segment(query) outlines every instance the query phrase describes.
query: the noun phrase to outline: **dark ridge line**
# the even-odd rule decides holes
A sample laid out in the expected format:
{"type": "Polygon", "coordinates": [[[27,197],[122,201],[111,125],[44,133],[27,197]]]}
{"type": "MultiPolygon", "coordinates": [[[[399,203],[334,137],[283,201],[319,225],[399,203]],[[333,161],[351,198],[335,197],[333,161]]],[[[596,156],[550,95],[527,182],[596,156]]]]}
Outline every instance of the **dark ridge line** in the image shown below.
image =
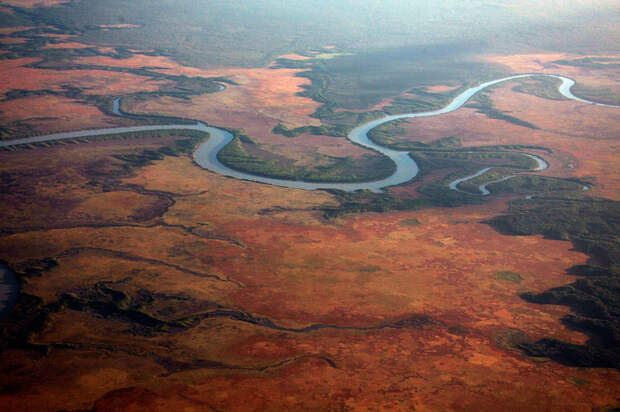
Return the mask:
{"type": "MultiPolygon", "coordinates": [[[[199,76],[192,76],[164,73],[157,72],[152,70],[171,70],[170,67],[147,66],[135,67],[129,67],[108,65],[88,64],[73,63],[71,64],[60,64],[56,61],[45,58],[42,61],[25,65],[22,67],[32,68],[41,70],[70,71],[74,70],[83,71],[94,70],[133,74],[138,76],[150,78],[152,80],[159,80],[163,79],[175,81],[186,79],[198,79],[226,87],[220,83],[231,85],[239,85],[234,81],[229,79],[224,76],[213,76],[209,77],[199,76]],[[46,63],[51,65],[46,67],[46,63]]],[[[97,53],[96,57],[108,57],[115,58],[114,55],[103,53],[97,53]]],[[[130,52],[132,56],[141,55],[146,55],[143,53],[134,53],[130,52]]],[[[224,89],[219,89],[213,92],[208,92],[204,94],[215,93],[224,89]]],[[[120,63],[125,58],[119,58],[120,63]]]]}
{"type": "MultiPolygon", "coordinates": [[[[156,190],[147,189],[141,185],[133,184],[118,184],[113,187],[119,191],[126,191],[133,192],[144,195],[153,196],[165,203],[162,211],[151,216],[149,216],[146,212],[144,216],[134,215],[129,216],[137,222],[149,221],[158,218],[162,218],[172,207],[176,205],[176,201],[174,198],[174,194],[169,192],[156,190]]],[[[155,208],[148,209],[156,212],[155,208]]]]}
{"type": "MultiPolygon", "coordinates": [[[[440,325],[441,323],[424,314],[414,314],[400,320],[384,322],[373,326],[344,326],[325,324],[314,324],[301,328],[291,328],[278,325],[268,317],[257,317],[240,309],[223,306],[217,303],[213,302],[214,309],[192,315],[170,320],[161,319],[147,313],[129,308],[120,307],[112,301],[103,300],[83,299],[73,294],[63,293],[58,301],[70,309],[81,311],[91,310],[102,315],[126,320],[131,323],[159,330],[163,327],[186,329],[192,328],[202,320],[224,318],[274,330],[293,333],[305,333],[325,329],[368,331],[390,328],[400,329],[405,328],[421,329],[430,325],[440,325]]],[[[110,297],[119,292],[105,286],[104,281],[94,287],[103,286],[102,293],[110,297]]],[[[70,249],[66,255],[79,252],[70,249]]],[[[112,252],[116,254],[126,255],[122,253],[112,252]]]]}
{"type": "Polygon", "coordinates": [[[403,329],[408,327],[420,329],[426,326],[439,324],[439,322],[425,315],[417,314],[405,318],[398,321],[386,322],[378,325],[365,327],[351,326],[344,326],[325,324],[312,324],[306,327],[300,328],[292,328],[280,326],[274,323],[271,319],[264,317],[256,317],[246,312],[236,309],[222,308],[206,312],[193,316],[178,320],[176,322],[193,319],[198,320],[208,319],[225,318],[284,332],[299,333],[308,333],[314,331],[326,329],[366,331],[379,330],[387,328],[403,329]]]}
{"type": "MultiPolygon", "coordinates": [[[[214,302],[215,309],[170,320],[164,320],[147,313],[129,308],[120,307],[112,301],[103,300],[83,299],[73,294],[63,293],[58,301],[70,309],[81,311],[91,310],[104,316],[109,316],[127,321],[131,323],[159,330],[163,327],[186,329],[193,327],[203,320],[224,318],[274,330],[293,333],[305,333],[325,329],[368,331],[390,328],[400,329],[405,328],[413,328],[420,329],[430,325],[438,325],[442,323],[422,314],[415,314],[401,320],[384,322],[373,326],[344,326],[325,324],[314,324],[301,328],[291,328],[278,325],[272,320],[266,317],[258,317],[236,308],[226,307],[214,302]]],[[[101,291],[106,295],[111,296],[118,292],[103,285],[106,289],[101,291]]],[[[69,256],[80,251],[70,250],[58,257],[69,256]]],[[[123,253],[111,252],[116,255],[127,255],[123,253]]]]}
{"type": "MultiPolygon", "coordinates": [[[[154,197],[163,202],[164,204],[161,211],[157,213],[153,213],[152,216],[145,213],[145,216],[133,215],[127,217],[136,222],[136,227],[148,227],[137,223],[150,221],[155,219],[162,218],[176,203],[173,193],[169,192],[154,190],[150,190],[136,184],[122,184],[113,186],[116,191],[125,191],[154,197]]],[[[70,229],[83,227],[86,228],[100,228],[126,226],[132,226],[131,223],[124,224],[116,223],[93,223],[91,224],[68,224],[60,226],[32,226],[23,228],[23,230],[0,228],[0,237],[13,234],[37,231],[46,231],[60,229],[70,229]]],[[[149,211],[152,211],[157,208],[150,208],[149,211]]]]}
{"type": "Polygon", "coordinates": [[[189,269],[184,268],[178,265],[154,259],[143,257],[133,255],[129,253],[117,251],[112,249],[93,247],[74,247],[66,250],[54,258],[61,258],[78,255],[83,251],[87,252],[90,251],[111,255],[114,257],[136,262],[143,262],[172,268],[181,272],[195,276],[205,278],[212,278],[222,282],[227,282],[235,284],[240,288],[246,288],[242,283],[232,279],[227,278],[223,278],[217,275],[197,272],[189,269]]]}
{"type": "Polygon", "coordinates": [[[168,370],[169,372],[158,375],[160,377],[168,377],[174,374],[200,369],[209,369],[232,370],[265,372],[264,371],[277,368],[306,359],[317,359],[323,361],[329,366],[335,369],[339,369],[335,361],[324,355],[308,354],[300,355],[292,358],[284,359],[276,363],[253,367],[229,364],[222,362],[204,359],[199,359],[193,362],[186,362],[159,355],[151,351],[138,351],[123,347],[110,344],[94,344],[65,342],[61,343],[57,342],[51,343],[32,343],[35,345],[44,345],[55,349],[84,350],[119,352],[138,357],[149,357],[154,358],[156,363],[168,370]]]}
{"type": "Polygon", "coordinates": [[[164,222],[157,222],[147,225],[130,225],[128,226],[139,227],[152,228],[160,226],[168,228],[173,228],[180,229],[184,231],[193,236],[207,240],[213,240],[227,242],[244,249],[247,249],[247,245],[242,242],[238,240],[214,233],[209,235],[202,235],[194,232],[194,230],[199,229],[201,226],[187,226],[179,224],[171,224],[164,222]]]}
{"type": "MultiPolygon", "coordinates": [[[[314,324],[301,328],[294,328],[279,326],[272,320],[266,317],[258,317],[236,308],[225,307],[216,303],[216,308],[208,311],[171,320],[163,320],[144,312],[137,312],[132,309],[126,309],[115,306],[113,302],[98,300],[85,300],[71,294],[62,294],[60,302],[75,310],[84,311],[90,309],[105,316],[109,315],[115,318],[124,319],[131,323],[157,329],[163,327],[187,329],[193,327],[203,320],[224,318],[274,330],[292,333],[307,333],[324,329],[367,331],[379,330],[387,328],[403,329],[408,328],[421,329],[430,325],[440,325],[441,323],[424,314],[415,314],[401,320],[384,322],[373,326],[344,326],[325,324],[314,324]]],[[[108,288],[106,293],[115,291],[108,288]]]]}
{"type": "MultiPolygon", "coordinates": [[[[59,302],[69,308],[80,311],[91,310],[104,316],[109,316],[127,321],[131,323],[159,330],[163,327],[172,328],[188,329],[193,327],[203,320],[224,318],[274,330],[292,333],[307,333],[324,329],[367,331],[379,330],[387,328],[403,329],[408,328],[421,329],[430,325],[440,325],[441,323],[424,314],[415,314],[401,320],[384,322],[373,326],[344,326],[325,324],[314,324],[301,328],[294,328],[279,326],[272,320],[266,317],[257,317],[240,309],[227,307],[215,303],[216,308],[208,311],[171,320],[164,320],[144,312],[119,307],[112,302],[103,300],[85,300],[74,295],[65,293],[61,297],[59,302]]],[[[117,292],[107,287],[104,293],[108,294],[117,292]]]]}
{"type": "MultiPolygon", "coordinates": [[[[135,308],[127,308],[114,301],[114,293],[119,293],[103,284],[102,293],[111,296],[113,300],[85,300],[73,294],[62,294],[58,301],[48,305],[49,313],[57,313],[67,309],[98,314],[107,318],[119,319],[130,324],[147,328],[154,332],[161,332],[169,330],[168,328],[185,330],[195,327],[201,320],[210,319],[225,318],[279,331],[293,333],[305,333],[325,329],[364,331],[382,330],[387,328],[402,329],[407,328],[422,329],[430,325],[443,325],[442,323],[425,315],[415,314],[403,319],[385,322],[378,325],[362,327],[354,326],[343,326],[324,324],[315,324],[302,328],[288,328],[277,325],[271,319],[256,317],[239,309],[226,308],[216,304],[220,308],[199,314],[188,316],[174,320],[164,320],[135,308]]],[[[49,347],[49,344],[39,344],[29,339],[28,345],[37,348],[49,347]]],[[[71,347],[68,343],[64,347],[71,347]]]]}
{"type": "Polygon", "coordinates": [[[226,364],[221,362],[200,359],[193,363],[176,361],[169,358],[159,357],[156,362],[170,371],[169,372],[158,376],[162,377],[168,377],[172,375],[192,370],[205,369],[237,370],[246,371],[252,371],[263,372],[270,369],[274,369],[306,359],[317,359],[323,361],[329,366],[335,369],[339,369],[335,362],[326,356],[309,354],[305,354],[292,358],[283,360],[273,364],[255,367],[250,367],[226,364]],[[180,370],[174,370],[176,367],[180,367],[180,370]]]}
{"type": "Polygon", "coordinates": [[[289,212],[293,212],[316,211],[320,211],[321,209],[320,207],[300,208],[285,207],[275,206],[276,207],[266,208],[261,209],[256,213],[259,215],[268,215],[284,213],[289,212]]]}
{"type": "Polygon", "coordinates": [[[240,241],[220,235],[215,234],[209,235],[202,235],[194,232],[199,226],[190,227],[178,224],[171,224],[164,222],[155,222],[150,224],[128,223],[78,224],[74,225],[52,226],[45,227],[41,226],[23,228],[23,230],[5,229],[0,229],[0,237],[10,236],[15,234],[19,234],[35,232],[48,232],[54,230],[90,228],[96,229],[101,228],[139,228],[150,229],[160,227],[180,229],[193,236],[203,239],[220,241],[229,243],[240,248],[247,249],[247,245],[240,241]]]}

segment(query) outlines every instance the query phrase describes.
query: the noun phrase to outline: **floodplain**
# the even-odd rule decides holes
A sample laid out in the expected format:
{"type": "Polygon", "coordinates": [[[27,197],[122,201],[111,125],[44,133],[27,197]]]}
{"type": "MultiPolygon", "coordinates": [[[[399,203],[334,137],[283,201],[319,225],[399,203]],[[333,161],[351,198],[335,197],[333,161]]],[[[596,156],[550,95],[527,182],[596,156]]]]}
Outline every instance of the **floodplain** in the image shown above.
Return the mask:
{"type": "MultiPolygon", "coordinates": [[[[0,321],[0,402],[7,411],[328,410],[496,410],[603,411],[618,408],[619,367],[618,252],[619,193],[618,146],[620,109],[563,99],[553,79],[529,78],[503,83],[477,94],[463,108],[442,115],[387,123],[368,134],[378,144],[409,152],[421,170],[413,180],[380,193],[290,189],[229,178],[199,168],[191,154],[209,135],[179,130],[82,138],[7,147],[0,154],[0,258],[15,274],[19,294],[15,306],[0,321]],[[450,182],[486,168],[491,170],[451,190],[450,182]],[[540,156],[550,167],[535,172],[536,162],[523,154],[540,156]],[[481,184],[488,184],[488,196],[475,192],[481,184]]],[[[598,103],[618,105],[618,54],[561,52],[462,53],[457,46],[445,47],[448,58],[431,48],[361,52],[328,42],[249,56],[253,64],[238,65],[230,49],[217,64],[196,64],[181,45],[178,54],[112,44],[113,33],[142,32],[143,20],[108,20],[77,30],[48,2],[2,1],[16,19],[35,18],[20,8],[32,7],[47,24],[15,26],[0,33],[9,39],[0,58],[0,137],[6,141],[20,137],[108,127],[199,121],[235,132],[226,163],[238,169],[284,177],[372,178],[387,168],[384,156],[351,143],[346,136],[356,125],[390,114],[441,109],[463,89],[510,74],[537,72],[566,76],[577,81],[573,94],[598,103]],[[402,64],[381,77],[369,63],[379,55],[381,70],[396,61],[402,64]],[[438,63],[461,62],[456,69],[433,69],[438,63]],[[428,63],[416,62],[420,52],[428,63]]],[[[86,2],[69,2],[67,14],[78,13],[86,2]]]]}

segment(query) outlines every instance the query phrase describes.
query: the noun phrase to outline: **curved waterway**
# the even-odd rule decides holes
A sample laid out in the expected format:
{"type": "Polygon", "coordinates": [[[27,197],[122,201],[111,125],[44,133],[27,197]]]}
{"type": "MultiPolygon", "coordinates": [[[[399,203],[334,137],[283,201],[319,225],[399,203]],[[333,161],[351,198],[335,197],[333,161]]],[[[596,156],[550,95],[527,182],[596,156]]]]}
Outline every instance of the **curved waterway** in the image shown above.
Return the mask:
{"type": "MultiPolygon", "coordinates": [[[[520,78],[539,76],[556,78],[562,82],[558,89],[559,93],[569,99],[584,103],[607,107],[620,107],[588,101],[575,96],[571,92],[571,87],[576,83],[571,79],[556,75],[531,73],[511,76],[487,82],[464,91],[445,107],[434,111],[387,116],[358,126],[351,131],[347,137],[352,142],[380,153],[390,158],[396,165],[396,172],[387,178],[375,181],[348,183],[334,183],[308,182],[264,177],[236,170],[222,164],[216,157],[220,150],[233,140],[233,135],[225,130],[198,122],[191,124],[152,125],[142,126],[109,128],[60,133],[1,141],[0,147],[28,144],[67,139],[144,131],[171,130],[195,130],[210,133],[210,138],[199,146],[194,153],[194,161],[205,169],[229,177],[285,187],[309,190],[326,189],[337,189],[345,191],[366,190],[380,192],[383,188],[407,182],[417,175],[419,169],[414,160],[409,156],[408,151],[397,151],[379,145],[369,139],[367,134],[372,129],[383,124],[397,119],[429,117],[445,114],[459,109],[473,96],[481,90],[499,83],[520,78]]],[[[7,313],[17,299],[18,287],[14,273],[5,265],[0,264],[0,317],[7,313]]],[[[448,186],[454,190],[458,190],[458,184],[486,173],[491,168],[486,168],[476,173],[454,181],[448,186]]],[[[544,160],[536,156],[523,153],[538,161],[538,167],[532,171],[542,170],[548,166],[544,160]]],[[[114,114],[125,116],[120,110],[118,98],[113,105],[114,114]]],[[[486,186],[494,182],[489,182],[478,187],[482,195],[489,194],[486,186]]],[[[515,175],[501,179],[507,180],[515,175]]],[[[221,85],[219,89],[223,90],[225,86],[221,85]]]]}
{"type": "MultiPolygon", "coordinates": [[[[389,177],[375,181],[344,183],[310,182],[265,177],[233,169],[221,163],[217,156],[220,150],[233,140],[233,135],[225,130],[198,122],[192,125],[184,124],[157,125],[111,128],[61,133],[10,140],[0,142],[0,147],[82,137],[95,136],[132,132],[180,129],[185,130],[196,130],[209,133],[211,137],[197,148],[194,154],[194,161],[205,169],[228,177],[285,187],[309,190],[326,189],[336,189],[345,191],[366,190],[380,192],[383,188],[404,183],[416,176],[419,170],[414,160],[409,156],[408,151],[397,151],[379,145],[369,139],[367,134],[372,129],[385,123],[398,119],[427,117],[441,115],[457,110],[479,91],[499,83],[515,79],[537,76],[556,78],[563,81],[557,90],[566,98],[589,104],[610,107],[619,107],[587,101],[571,94],[571,87],[576,83],[571,79],[556,75],[531,73],[511,76],[487,82],[466,90],[454,98],[447,106],[433,111],[386,116],[361,125],[353,129],[347,137],[352,142],[389,157],[396,165],[396,171],[389,177]]],[[[482,171],[476,174],[452,183],[450,187],[456,189],[458,183],[480,175],[482,171]]],[[[118,99],[114,104],[114,112],[123,116],[119,111],[118,99]]]]}
{"type": "MultiPolygon", "coordinates": [[[[454,180],[449,184],[449,188],[462,193],[475,194],[458,189],[459,184],[473,179],[484,174],[494,167],[486,167],[471,175],[454,180]]],[[[539,171],[547,169],[549,166],[545,160],[538,156],[532,154],[520,152],[515,152],[531,158],[536,161],[537,165],[532,171],[539,171]]],[[[483,184],[478,187],[481,195],[485,196],[490,194],[490,192],[487,188],[488,185],[505,181],[513,178],[521,174],[514,174],[492,181],[483,184]]]]}

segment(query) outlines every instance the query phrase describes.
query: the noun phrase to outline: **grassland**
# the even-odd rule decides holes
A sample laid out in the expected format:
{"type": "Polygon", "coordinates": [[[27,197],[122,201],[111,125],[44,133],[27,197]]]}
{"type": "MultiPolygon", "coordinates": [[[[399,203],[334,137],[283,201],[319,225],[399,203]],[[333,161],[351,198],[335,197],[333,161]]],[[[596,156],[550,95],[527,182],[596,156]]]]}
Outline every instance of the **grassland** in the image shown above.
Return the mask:
{"type": "Polygon", "coordinates": [[[467,106],[476,109],[480,113],[485,115],[490,118],[495,119],[502,120],[521,126],[532,129],[537,129],[538,127],[531,123],[502,112],[494,108],[486,90],[477,94],[468,102],[467,106]]]}
{"type": "MultiPolygon", "coordinates": [[[[268,407],[266,399],[283,409],[340,405],[409,405],[412,399],[440,409],[448,401],[431,396],[442,383],[436,371],[460,370],[466,381],[451,390],[451,399],[461,398],[473,407],[499,402],[516,394],[513,382],[525,379],[539,387],[554,385],[553,403],[568,407],[587,394],[596,394],[598,405],[609,405],[616,395],[607,383],[609,371],[569,369],[554,363],[531,364],[527,357],[493,343],[517,326],[529,343],[551,331],[560,339],[577,345],[582,335],[558,325],[555,319],[567,313],[558,306],[534,305],[518,297],[519,291],[554,288],[565,283],[564,269],[585,263],[585,257],[565,242],[530,237],[504,236],[478,221],[493,218],[505,208],[500,201],[486,207],[426,208],[411,212],[356,215],[324,221],[318,209],[337,204],[334,196],[323,192],[295,191],[229,179],[198,170],[186,154],[152,159],[149,151],[158,152],[178,139],[170,137],[102,141],[37,149],[46,168],[43,181],[25,161],[34,151],[2,153],[2,171],[15,177],[11,189],[2,191],[2,202],[16,204],[16,196],[22,196],[21,211],[11,219],[4,208],[0,251],[22,279],[22,297],[15,315],[20,319],[4,325],[7,366],[22,368],[20,376],[13,376],[1,399],[8,409],[29,409],[29,405],[50,405],[49,409],[108,408],[120,403],[126,407],[198,407],[202,401],[223,409],[235,409],[239,399],[259,408],[268,407]],[[167,207],[147,216],[145,199],[128,208],[131,193],[168,200],[167,207]],[[520,284],[495,278],[499,271],[519,272],[520,284]],[[147,161],[112,178],[111,170],[122,170],[144,154],[147,161]],[[64,220],[50,219],[44,206],[49,201],[64,220]],[[402,391],[386,400],[385,389],[396,385],[402,391]],[[420,371],[411,382],[399,383],[412,370],[420,371]],[[574,379],[590,381],[576,393],[574,379]],[[329,240],[331,247],[317,250],[315,244],[329,240]],[[196,384],[203,388],[198,394],[189,389],[196,384]],[[39,195],[46,188],[50,200],[39,195]],[[36,394],[28,389],[38,383],[36,394]],[[373,253],[373,265],[365,254],[373,253]],[[175,393],[168,390],[174,380],[175,393]]],[[[527,392],[537,402],[550,394],[542,391],[527,392]]]]}
{"type": "MultiPolygon", "coordinates": [[[[517,81],[493,90],[478,105],[436,118],[386,125],[372,138],[411,152],[423,170],[418,179],[380,194],[290,190],[226,178],[197,168],[190,157],[193,145],[205,135],[144,134],[0,152],[0,255],[19,275],[22,296],[11,318],[2,322],[0,402],[6,410],[243,410],[410,410],[492,410],[509,403],[515,409],[583,410],[611,408],[617,403],[617,225],[617,154],[608,149],[618,134],[613,112],[555,99],[552,81],[517,81]],[[447,189],[448,180],[490,165],[512,172],[531,168],[532,162],[516,151],[531,151],[549,160],[550,170],[488,186],[496,195],[484,198],[447,189]],[[577,186],[584,181],[592,188],[585,193],[577,186]],[[520,198],[541,189],[533,200],[520,198]]],[[[494,73],[558,70],[593,87],[611,87],[603,69],[546,64],[572,56],[488,56],[489,62],[448,68],[446,55],[459,54],[458,44],[433,50],[415,48],[350,55],[346,46],[305,51],[302,43],[262,43],[252,51],[232,47],[218,61],[254,65],[272,55],[266,46],[305,53],[281,64],[285,68],[187,67],[161,54],[185,53],[193,47],[215,48],[220,42],[198,31],[156,44],[163,49],[143,51],[107,46],[157,40],[152,28],[132,20],[141,3],[130,4],[123,23],[117,13],[101,19],[117,2],[99,2],[90,27],[70,21],[85,3],[46,12],[67,26],[10,34],[30,40],[9,45],[0,72],[6,72],[3,125],[38,133],[57,131],[66,119],[71,128],[189,118],[239,131],[232,152],[234,164],[307,178],[368,176],[381,170],[382,159],[349,144],[342,136],[356,123],[388,113],[440,107],[464,87],[494,73]],[[123,94],[122,109],[134,118],[110,116],[111,99],[123,94]],[[91,35],[94,43],[73,48],[68,41],[83,41],[91,35]],[[28,105],[46,103],[39,113],[29,116],[28,105]],[[208,93],[223,82],[228,88],[218,93],[208,93]],[[328,52],[332,59],[312,58],[328,52]],[[77,112],[63,119],[62,110],[77,112]]],[[[15,10],[13,22],[35,18],[41,11],[15,10]]]]}

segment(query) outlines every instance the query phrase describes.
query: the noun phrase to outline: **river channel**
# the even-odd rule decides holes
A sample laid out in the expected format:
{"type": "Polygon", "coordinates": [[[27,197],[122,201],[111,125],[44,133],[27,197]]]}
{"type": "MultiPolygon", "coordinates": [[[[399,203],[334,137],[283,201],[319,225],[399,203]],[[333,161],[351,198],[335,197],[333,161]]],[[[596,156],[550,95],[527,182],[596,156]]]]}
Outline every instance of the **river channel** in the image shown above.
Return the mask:
{"type": "MultiPolygon", "coordinates": [[[[211,137],[200,145],[194,153],[194,161],[204,169],[228,177],[290,188],[309,190],[326,189],[336,189],[346,191],[367,190],[380,193],[383,188],[404,183],[410,180],[418,174],[419,168],[407,151],[397,151],[379,145],[368,138],[368,132],[376,127],[394,120],[409,118],[418,118],[442,115],[459,109],[473,96],[484,89],[502,82],[527,77],[549,77],[561,80],[561,84],[558,88],[559,93],[569,99],[584,103],[607,107],[620,107],[587,101],[573,95],[571,89],[575,82],[571,79],[557,75],[533,73],[511,76],[487,82],[465,90],[457,96],[446,106],[440,109],[431,111],[387,116],[358,126],[351,131],[347,137],[352,142],[389,157],[396,165],[396,171],[390,176],[380,180],[363,182],[341,183],[310,182],[271,178],[251,174],[228,167],[220,162],[217,155],[220,150],[233,140],[233,135],[228,131],[199,122],[187,124],[153,125],[109,128],[60,133],[1,141],[0,147],[93,136],[99,136],[132,132],[166,130],[196,130],[209,133],[211,137]]],[[[4,265],[0,265],[0,317],[14,304],[18,291],[18,287],[13,272],[4,265]]],[[[491,168],[485,168],[470,176],[459,179],[449,184],[451,189],[458,190],[458,184],[483,174],[491,168]]],[[[538,167],[532,171],[545,169],[548,165],[544,160],[534,155],[526,154],[538,161],[538,167]]],[[[114,104],[114,114],[121,115],[117,98],[114,104]]],[[[484,195],[489,193],[485,185],[481,185],[478,190],[484,195]]],[[[508,179],[514,176],[509,176],[502,179],[508,179]]]]}
{"type": "MultiPolygon", "coordinates": [[[[229,177],[284,187],[309,190],[326,189],[336,189],[345,191],[366,190],[380,192],[383,188],[404,183],[416,176],[419,171],[418,166],[406,151],[397,151],[379,145],[368,138],[368,132],[378,126],[394,120],[409,118],[418,118],[442,115],[459,109],[474,95],[484,89],[502,82],[527,77],[550,77],[562,80],[558,90],[564,97],[584,103],[610,107],[618,107],[588,101],[574,96],[571,92],[571,87],[576,83],[571,79],[557,75],[532,73],[516,75],[487,82],[465,90],[444,107],[433,111],[386,116],[358,126],[351,131],[347,137],[352,142],[389,157],[396,165],[395,173],[386,178],[374,181],[343,183],[311,182],[272,178],[256,175],[231,168],[221,163],[217,156],[220,150],[233,140],[233,135],[228,131],[199,122],[187,124],[153,125],[99,129],[60,133],[4,141],[0,142],[0,147],[65,139],[142,131],[171,130],[175,129],[204,131],[212,136],[194,151],[194,161],[204,169],[229,177]]],[[[115,113],[121,115],[117,100],[114,104],[115,113]]]]}

